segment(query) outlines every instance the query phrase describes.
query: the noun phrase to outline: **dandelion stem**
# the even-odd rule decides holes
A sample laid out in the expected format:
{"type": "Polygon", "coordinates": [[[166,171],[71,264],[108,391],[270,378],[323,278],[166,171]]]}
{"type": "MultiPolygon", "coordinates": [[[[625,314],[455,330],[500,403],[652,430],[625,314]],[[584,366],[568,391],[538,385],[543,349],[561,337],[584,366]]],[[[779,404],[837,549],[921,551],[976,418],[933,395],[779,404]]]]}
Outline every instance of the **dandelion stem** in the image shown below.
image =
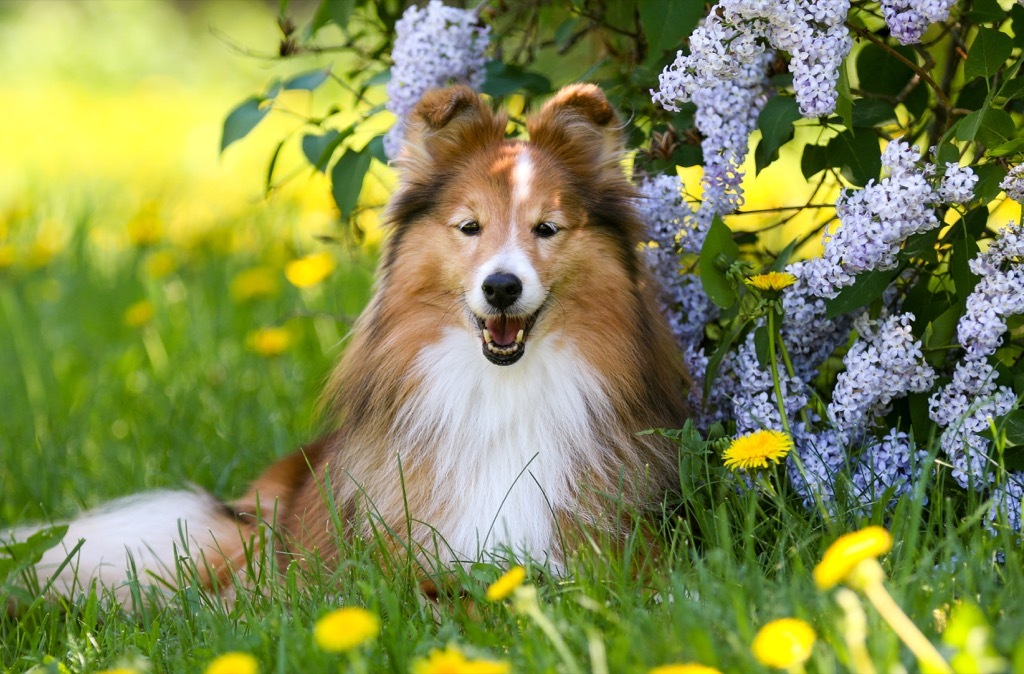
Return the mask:
{"type": "Polygon", "coordinates": [[[784,405],[778,368],[778,359],[775,346],[776,337],[775,312],[774,307],[767,312],[769,348],[769,354],[775,394],[780,414],[782,428],[787,434],[792,435],[790,429],[784,405]]]}
{"type": "Polygon", "coordinates": [[[933,645],[920,631],[896,603],[880,581],[865,584],[860,588],[897,635],[914,654],[922,665],[929,671],[944,674],[952,674],[953,671],[933,645]]]}
{"type": "Polygon", "coordinates": [[[867,618],[859,599],[854,591],[841,587],[836,594],[836,600],[844,612],[845,621],[844,626],[844,638],[851,657],[851,670],[865,674],[875,674],[876,670],[866,646],[867,628],[867,618]]]}

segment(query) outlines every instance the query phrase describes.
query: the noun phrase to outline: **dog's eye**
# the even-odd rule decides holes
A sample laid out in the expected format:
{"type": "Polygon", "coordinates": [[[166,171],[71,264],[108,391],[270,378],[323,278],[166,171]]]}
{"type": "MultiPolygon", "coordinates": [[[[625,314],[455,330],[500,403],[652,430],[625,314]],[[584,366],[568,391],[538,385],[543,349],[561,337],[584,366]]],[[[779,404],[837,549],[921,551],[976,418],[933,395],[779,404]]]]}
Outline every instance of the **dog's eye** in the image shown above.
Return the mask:
{"type": "Polygon", "coordinates": [[[468,221],[458,225],[458,230],[463,234],[467,236],[474,236],[480,233],[481,229],[479,223],[475,221],[468,221]]]}
{"type": "Polygon", "coordinates": [[[533,230],[534,234],[540,238],[549,238],[555,235],[559,231],[557,226],[555,224],[548,222],[542,222],[535,226],[533,230]]]}

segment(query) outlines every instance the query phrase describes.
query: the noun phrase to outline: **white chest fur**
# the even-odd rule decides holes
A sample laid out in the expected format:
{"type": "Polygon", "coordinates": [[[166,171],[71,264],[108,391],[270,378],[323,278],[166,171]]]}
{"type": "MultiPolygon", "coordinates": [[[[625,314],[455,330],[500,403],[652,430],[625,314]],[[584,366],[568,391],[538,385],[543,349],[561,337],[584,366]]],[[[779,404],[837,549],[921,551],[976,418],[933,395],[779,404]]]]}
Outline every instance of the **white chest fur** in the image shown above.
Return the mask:
{"type": "Polygon", "coordinates": [[[408,459],[432,462],[437,498],[446,500],[443,509],[451,514],[435,525],[456,559],[474,559],[484,552],[504,547],[539,560],[548,559],[557,539],[552,510],[573,508],[575,483],[582,468],[598,464],[605,449],[595,428],[608,418],[610,407],[600,376],[569,347],[559,347],[543,336],[530,342],[522,360],[506,368],[486,361],[477,338],[463,330],[448,329],[441,340],[421,350],[416,366],[423,385],[401,411],[394,430],[397,449],[408,459]]]}

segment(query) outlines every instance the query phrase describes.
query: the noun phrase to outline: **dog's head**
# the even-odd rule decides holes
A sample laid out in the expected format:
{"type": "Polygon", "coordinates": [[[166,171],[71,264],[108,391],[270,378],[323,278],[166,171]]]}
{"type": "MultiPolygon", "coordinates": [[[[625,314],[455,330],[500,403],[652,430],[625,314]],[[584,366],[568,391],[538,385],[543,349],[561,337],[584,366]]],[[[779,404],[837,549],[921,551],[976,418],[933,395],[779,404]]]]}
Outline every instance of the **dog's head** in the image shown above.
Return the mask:
{"type": "Polygon", "coordinates": [[[457,87],[430,92],[419,102],[408,123],[404,147],[396,162],[402,180],[388,210],[394,228],[383,271],[422,303],[455,304],[457,312],[445,305],[445,319],[459,321],[478,336],[484,357],[496,365],[511,365],[523,357],[531,338],[555,327],[574,320],[567,302],[578,312],[600,304],[607,284],[627,282],[636,275],[636,247],[640,226],[632,207],[634,193],[620,166],[623,144],[620,120],[599,88],[583,84],[564,88],[527,122],[530,141],[505,139],[507,117],[493,112],[472,89],[457,87]]]}

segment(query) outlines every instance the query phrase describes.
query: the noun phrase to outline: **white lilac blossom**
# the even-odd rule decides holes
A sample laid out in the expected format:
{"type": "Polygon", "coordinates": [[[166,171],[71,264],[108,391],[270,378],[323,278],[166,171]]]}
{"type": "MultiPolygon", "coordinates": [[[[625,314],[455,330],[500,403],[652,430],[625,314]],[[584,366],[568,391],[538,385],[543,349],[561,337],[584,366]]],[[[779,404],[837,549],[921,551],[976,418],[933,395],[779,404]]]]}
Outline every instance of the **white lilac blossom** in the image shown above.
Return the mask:
{"type": "Polygon", "coordinates": [[[858,440],[876,417],[886,412],[891,401],[912,391],[919,392],[929,389],[936,378],[934,370],[924,361],[921,342],[912,335],[911,330],[914,314],[904,313],[873,321],[863,314],[854,321],[854,327],[860,335],[844,357],[845,371],[838,375],[832,399],[828,406],[828,416],[834,423],[837,431],[849,442],[858,440]]]}
{"type": "Polygon", "coordinates": [[[808,432],[801,429],[793,432],[794,448],[787,462],[787,471],[795,492],[801,497],[806,508],[813,509],[822,504],[830,514],[835,501],[836,485],[839,474],[848,465],[843,438],[833,429],[827,428],[818,432],[808,432]]]}
{"type": "Polygon", "coordinates": [[[806,277],[808,261],[801,261],[787,265],[786,271],[797,278],[796,282],[782,293],[783,315],[781,334],[796,376],[809,384],[817,376],[819,367],[837,348],[848,340],[853,318],[846,314],[833,318],[827,317],[825,301],[813,295],[806,277]]]}
{"type": "Polygon", "coordinates": [[[965,311],[957,326],[958,339],[965,352],[964,357],[956,365],[951,382],[937,391],[930,399],[930,417],[944,430],[940,444],[953,466],[952,476],[965,488],[971,485],[980,488],[994,480],[993,465],[988,456],[989,441],[983,434],[989,430],[992,419],[1005,415],[1017,406],[1016,396],[1010,388],[996,385],[994,368],[989,360],[1001,344],[1007,328],[1006,317],[1024,313],[1024,227],[1017,223],[1009,225],[998,234],[987,249],[969,262],[970,270],[981,278],[967,299],[965,311]]]}
{"type": "Polygon", "coordinates": [[[942,178],[939,189],[939,196],[942,202],[949,204],[958,203],[962,204],[967,203],[973,198],[975,187],[978,181],[978,177],[970,167],[962,167],[952,161],[946,164],[946,171],[942,178]]]}
{"type": "Polygon", "coordinates": [[[906,433],[891,428],[886,435],[866,448],[860,456],[852,472],[851,479],[854,497],[861,505],[865,512],[870,511],[870,507],[888,494],[893,501],[910,491],[914,482],[920,475],[922,462],[927,456],[927,452],[920,450],[915,452],[906,433]]]}
{"type": "Polygon", "coordinates": [[[942,200],[926,176],[933,171],[917,168],[918,149],[900,141],[890,141],[882,155],[882,166],[887,175],[879,181],[870,180],[864,189],[845,192],[836,200],[836,211],[841,225],[833,232],[826,231],[823,236],[824,250],[823,257],[812,260],[808,272],[812,290],[818,297],[831,298],[837,296],[840,289],[853,283],[857,274],[871,270],[895,269],[900,246],[909,236],[935,228],[941,223],[934,211],[934,205],[942,200]]]}
{"type": "Polygon", "coordinates": [[[1024,472],[1014,472],[1008,474],[1005,481],[996,488],[991,495],[993,502],[987,516],[989,521],[988,527],[994,530],[996,525],[1001,524],[1003,516],[1012,531],[1022,531],[1022,512],[1024,497],[1024,472]]]}
{"type": "Polygon", "coordinates": [[[957,0],[880,0],[884,19],[889,28],[892,35],[905,45],[920,42],[922,35],[931,23],[945,21],[948,17],[951,8],[957,0]]]}
{"type": "MultiPolygon", "coordinates": [[[[737,381],[733,393],[733,417],[736,423],[737,433],[746,433],[765,428],[779,430],[783,428],[775,392],[773,375],[769,367],[762,367],[757,357],[753,331],[737,349],[732,367],[737,381]]],[[[796,415],[808,404],[809,394],[807,385],[797,377],[790,377],[784,372],[779,372],[779,381],[788,424],[791,428],[796,423],[796,415]]]]}
{"type": "Polygon", "coordinates": [[[1006,176],[1000,184],[1000,188],[1004,191],[1007,197],[1019,203],[1024,203],[1024,164],[1019,164],[1010,170],[1006,176]]]}
{"type": "Polygon", "coordinates": [[[390,158],[396,156],[401,145],[405,118],[427,90],[455,83],[464,83],[478,90],[485,80],[485,50],[489,41],[490,26],[481,26],[476,12],[446,6],[439,0],[431,0],[424,9],[411,5],[395,24],[396,36],[392,56],[394,62],[387,87],[388,101],[385,107],[399,118],[385,139],[385,151],[390,158]]]}

